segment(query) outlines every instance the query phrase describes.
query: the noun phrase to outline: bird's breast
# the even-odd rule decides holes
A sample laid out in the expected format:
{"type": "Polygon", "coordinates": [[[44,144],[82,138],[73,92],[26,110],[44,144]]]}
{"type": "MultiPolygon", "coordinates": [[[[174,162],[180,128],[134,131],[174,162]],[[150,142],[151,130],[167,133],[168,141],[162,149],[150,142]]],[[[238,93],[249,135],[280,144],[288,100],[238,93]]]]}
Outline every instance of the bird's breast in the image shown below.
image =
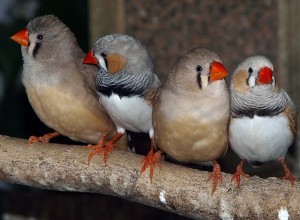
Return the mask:
{"type": "Polygon", "coordinates": [[[113,135],[115,131],[115,127],[106,112],[100,109],[97,98],[88,93],[84,90],[74,93],[73,89],[68,89],[67,84],[62,87],[58,86],[39,85],[41,84],[30,83],[23,81],[25,86],[27,95],[30,103],[40,120],[53,129],[66,136],[74,140],[91,143],[96,143],[101,135],[102,132],[106,132],[113,135]]]}
{"type": "Polygon", "coordinates": [[[208,161],[219,158],[226,152],[228,143],[228,134],[229,104],[228,99],[214,101],[206,99],[199,100],[199,99],[191,97],[188,98],[168,95],[166,98],[163,93],[154,107],[154,112],[153,116],[154,126],[154,132],[155,140],[160,148],[177,160],[188,162],[195,162],[195,163],[208,161]]]}
{"type": "Polygon", "coordinates": [[[282,113],[278,115],[269,117],[261,117],[256,115],[252,118],[247,117],[237,118],[232,118],[229,128],[229,138],[230,144],[233,150],[241,157],[247,160],[251,161],[266,162],[271,160],[275,160],[285,156],[288,148],[293,142],[293,137],[292,133],[289,128],[289,122],[287,117],[282,113]]]}
{"type": "Polygon", "coordinates": [[[152,108],[143,97],[135,95],[130,97],[124,96],[121,97],[113,92],[110,96],[100,95],[100,100],[106,110],[118,128],[118,127],[135,132],[141,132],[148,133],[152,127],[152,108]]]}

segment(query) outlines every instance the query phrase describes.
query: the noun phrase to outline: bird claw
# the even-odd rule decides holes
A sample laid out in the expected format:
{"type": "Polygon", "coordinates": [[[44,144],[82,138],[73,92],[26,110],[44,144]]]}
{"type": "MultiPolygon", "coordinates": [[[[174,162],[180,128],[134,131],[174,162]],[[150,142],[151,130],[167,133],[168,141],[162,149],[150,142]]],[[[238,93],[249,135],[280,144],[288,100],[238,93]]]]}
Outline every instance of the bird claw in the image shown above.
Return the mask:
{"type": "Polygon", "coordinates": [[[99,154],[99,156],[104,149],[104,146],[100,143],[95,144],[97,145],[93,145],[89,144],[86,148],[88,149],[92,149],[92,150],[88,156],[88,165],[90,165],[90,163],[91,159],[95,156],[93,155],[99,154]]]}
{"type": "Polygon", "coordinates": [[[90,165],[90,162],[94,155],[98,154],[100,155],[103,150],[103,160],[105,164],[106,165],[107,165],[108,153],[111,153],[115,145],[109,142],[105,145],[105,142],[107,135],[105,134],[104,133],[96,145],[91,145],[90,143],[87,147],[86,145],[86,149],[92,149],[92,150],[88,156],[88,165],[90,165]]]}
{"type": "Polygon", "coordinates": [[[50,139],[51,139],[60,135],[58,132],[51,132],[53,133],[48,133],[42,136],[36,137],[38,136],[30,136],[28,140],[28,144],[37,143],[41,142],[42,143],[49,143],[50,139]]]}
{"type": "Polygon", "coordinates": [[[106,144],[108,145],[101,144],[97,144],[95,145],[88,145],[87,148],[92,148],[92,152],[88,155],[88,164],[90,164],[90,162],[94,155],[98,154],[99,156],[103,151],[103,160],[105,164],[105,167],[107,164],[108,154],[113,152],[111,151],[114,149],[116,145],[112,144],[106,144]]]}
{"type": "Polygon", "coordinates": [[[154,149],[151,149],[148,153],[148,155],[142,159],[141,163],[143,163],[143,165],[140,172],[140,177],[144,171],[150,166],[150,173],[149,171],[150,182],[152,183],[153,174],[154,174],[155,165],[157,164],[161,170],[161,166],[160,161],[162,152],[163,151],[159,150],[156,152],[154,152],[154,149]]]}
{"type": "Polygon", "coordinates": [[[106,167],[107,164],[108,154],[111,153],[112,153],[113,149],[116,148],[116,144],[110,143],[112,142],[108,142],[105,146],[103,150],[104,156],[103,154],[103,159],[106,167]]]}
{"type": "Polygon", "coordinates": [[[294,182],[300,179],[295,177],[291,174],[291,173],[284,161],[284,159],[279,159],[280,163],[281,161],[281,165],[282,165],[285,172],[285,176],[282,177],[283,180],[289,180],[291,184],[292,188],[294,186],[294,182]]]}
{"type": "Polygon", "coordinates": [[[207,180],[207,182],[211,181],[213,178],[213,186],[211,196],[213,195],[217,188],[219,181],[219,179],[221,183],[223,182],[221,169],[219,164],[215,161],[213,161],[214,164],[212,173],[210,175],[207,180]]]}
{"type": "Polygon", "coordinates": [[[298,181],[299,179],[299,178],[292,176],[293,175],[289,172],[290,173],[286,173],[285,176],[282,177],[283,180],[289,180],[291,184],[292,188],[294,185],[295,181],[298,181]]]}
{"type": "Polygon", "coordinates": [[[43,138],[43,136],[38,136],[40,137],[34,136],[30,136],[28,140],[28,144],[36,143],[40,142],[44,143],[48,143],[49,141],[48,139],[48,141],[43,138]]]}
{"type": "Polygon", "coordinates": [[[248,174],[244,173],[242,169],[244,163],[243,159],[240,164],[237,166],[236,171],[231,177],[231,182],[235,180],[236,180],[238,188],[238,189],[242,188],[240,186],[241,179],[241,175],[242,176],[246,178],[250,178],[250,176],[248,174]]]}

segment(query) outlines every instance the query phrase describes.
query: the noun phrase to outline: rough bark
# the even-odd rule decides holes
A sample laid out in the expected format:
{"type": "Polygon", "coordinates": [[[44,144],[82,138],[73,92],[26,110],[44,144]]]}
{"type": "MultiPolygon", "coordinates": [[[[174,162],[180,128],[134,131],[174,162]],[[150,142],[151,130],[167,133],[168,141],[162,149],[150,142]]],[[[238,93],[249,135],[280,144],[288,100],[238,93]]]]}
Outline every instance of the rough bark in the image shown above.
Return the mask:
{"type": "Polygon", "coordinates": [[[103,164],[102,156],[95,156],[89,167],[87,163],[88,152],[84,147],[54,144],[36,144],[28,145],[26,140],[4,136],[0,136],[0,180],[8,182],[55,190],[98,193],[116,196],[196,219],[231,219],[248,218],[271,219],[283,218],[288,214],[291,219],[298,219],[300,215],[300,187],[298,181],[293,188],[288,182],[274,178],[262,179],[254,176],[248,180],[242,180],[242,189],[238,190],[235,184],[230,184],[230,174],[223,174],[223,185],[221,184],[213,196],[211,196],[211,182],[206,182],[210,173],[165,162],[161,162],[161,169],[156,168],[152,184],[148,176],[148,171],[139,177],[142,157],[133,153],[122,151],[114,151],[109,157],[107,167],[103,164]]]}

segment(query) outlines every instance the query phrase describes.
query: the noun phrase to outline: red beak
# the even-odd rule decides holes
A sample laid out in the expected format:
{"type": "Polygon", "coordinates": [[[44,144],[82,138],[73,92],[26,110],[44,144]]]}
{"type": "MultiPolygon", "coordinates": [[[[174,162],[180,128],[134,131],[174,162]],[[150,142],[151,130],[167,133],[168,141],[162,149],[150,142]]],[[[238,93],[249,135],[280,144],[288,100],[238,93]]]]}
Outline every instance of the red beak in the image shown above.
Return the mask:
{"type": "Polygon", "coordinates": [[[99,63],[97,59],[95,57],[93,53],[93,49],[91,49],[87,54],[83,60],[82,62],[85,64],[93,64],[98,65],[99,63]]]}
{"type": "Polygon", "coordinates": [[[214,61],[215,62],[212,62],[210,69],[210,82],[216,81],[217,80],[221,80],[225,78],[228,74],[222,63],[214,61]]]}
{"type": "Polygon", "coordinates": [[[269,68],[268,67],[264,67],[262,68],[261,68],[258,74],[258,76],[257,83],[260,84],[271,84],[272,82],[273,71],[269,68]]]}
{"type": "Polygon", "coordinates": [[[12,36],[11,36],[10,40],[11,39],[23,46],[27,47],[29,46],[29,42],[28,29],[26,28],[24,29],[23,29],[12,36]]]}

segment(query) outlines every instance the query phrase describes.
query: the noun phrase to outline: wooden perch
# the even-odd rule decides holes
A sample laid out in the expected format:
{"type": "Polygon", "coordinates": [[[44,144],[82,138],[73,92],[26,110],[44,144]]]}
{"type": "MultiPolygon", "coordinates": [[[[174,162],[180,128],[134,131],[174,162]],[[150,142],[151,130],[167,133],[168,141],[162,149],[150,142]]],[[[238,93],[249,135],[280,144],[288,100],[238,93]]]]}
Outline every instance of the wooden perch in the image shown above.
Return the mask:
{"type": "Polygon", "coordinates": [[[161,162],[161,169],[156,168],[152,184],[149,179],[148,170],[139,178],[142,157],[133,153],[121,151],[115,151],[109,156],[108,165],[104,166],[102,156],[95,156],[88,167],[87,162],[88,150],[81,146],[74,146],[54,144],[36,144],[28,145],[26,140],[0,135],[0,177],[2,181],[55,190],[100,193],[119,197],[144,204],[164,210],[197,219],[236,219],[240,218],[283,219],[287,214],[292,219],[300,219],[300,185],[297,181],[292,189],[289,182],[274,178],[263,179],[256,177],[246,180],[242,179],[242,190],[237,190],[236,184],[230,184],[231,175],[223,173],[223,185],[220,185],[215,193],[211,198],[211,182],[206,183],[209,173],[165,162],[161,162]]]}

